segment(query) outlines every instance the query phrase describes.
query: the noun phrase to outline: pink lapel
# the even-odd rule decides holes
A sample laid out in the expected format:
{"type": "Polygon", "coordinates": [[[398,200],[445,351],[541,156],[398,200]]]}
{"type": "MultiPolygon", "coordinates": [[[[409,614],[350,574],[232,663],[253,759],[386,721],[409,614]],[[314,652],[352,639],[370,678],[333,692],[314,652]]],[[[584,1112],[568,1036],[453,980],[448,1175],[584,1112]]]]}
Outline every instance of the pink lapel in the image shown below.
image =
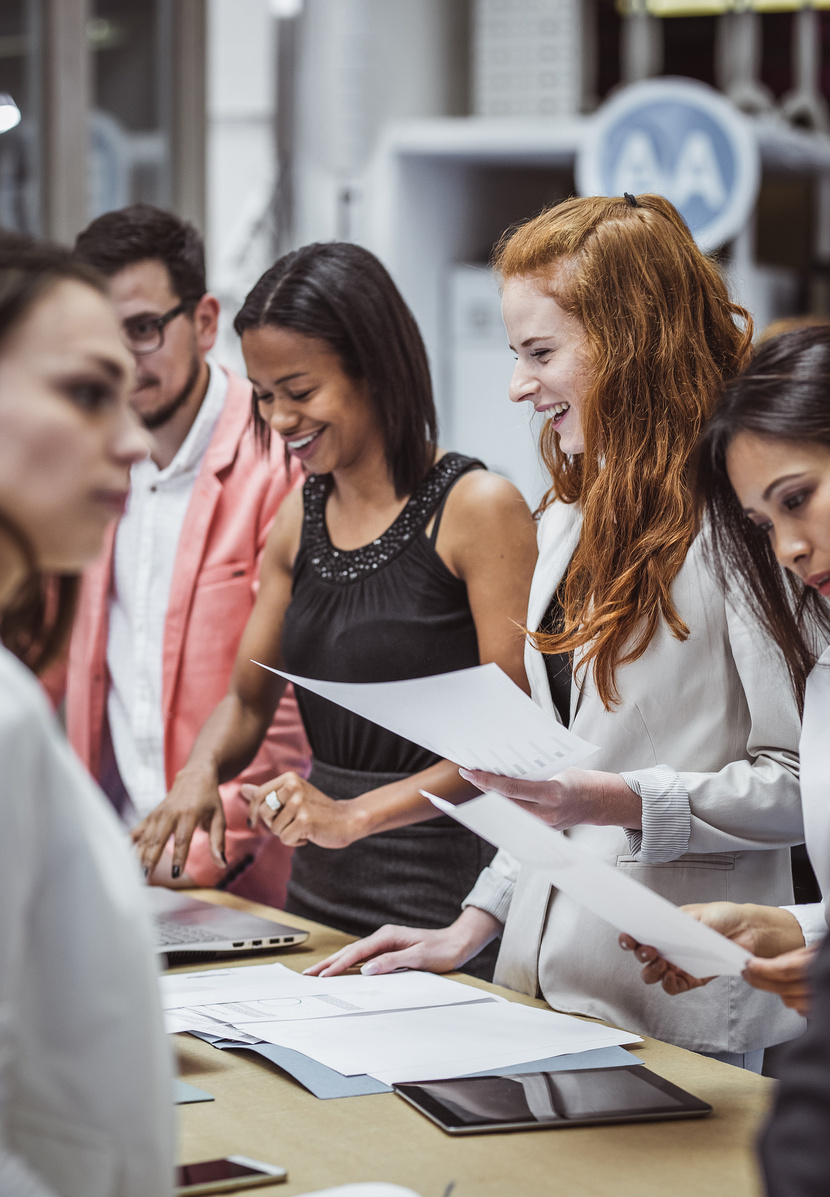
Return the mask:
{"type": "Polygon", "coordinates": [[[77,662],[77,670],[72,668],[74,641],[70,650],[70,663],[71,673],[83,671],[88,679],[87,734],[82,738],[89,757],[85,762],[93,776],[97,776],[100,758],[100,748],[107,701],[107,648],[109,612],[117,521],[106,530],[102,553],[85,574],[83,585],[83,602],[85,606],[86,635],[81,639],[85,659],[77,662]]]}
{"type": "Polygon", "coordinates": [[[221,472],[233,464],[243,435],[251,417],[250,385],[227,370],[229,383],[225,406],[201,466],[187,510],[179,542],[165,624],[162,664],[162,716],[167,726],[179,671],[196,582],[200,571],[214,514],[222,492],[221,472]]]}

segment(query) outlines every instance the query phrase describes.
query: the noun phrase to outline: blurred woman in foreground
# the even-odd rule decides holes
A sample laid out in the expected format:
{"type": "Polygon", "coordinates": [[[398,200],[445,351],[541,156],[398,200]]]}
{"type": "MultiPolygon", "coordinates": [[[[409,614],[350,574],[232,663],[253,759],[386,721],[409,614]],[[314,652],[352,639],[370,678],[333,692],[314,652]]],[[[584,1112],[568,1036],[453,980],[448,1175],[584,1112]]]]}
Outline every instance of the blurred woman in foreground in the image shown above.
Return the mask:
{"type": "MultiPolygon", "coordinates": [[[[547,414],[541,444],[552,482],[538,530],[539,558],[530,595],[525,663],[535,701],[599,748],[588,769],[570,769],[548,782],[531,782],[463,771],[481,789],[495,789],[520,803],[604,860],[677,903],[739,895],[744,901],[792,901],[789,846],[803,838],[797,777],[798,714],[781,655],[770,639],[728,602],[707,564],[688,469],[694,447],[725,382],[745,365],[752,335],[748,314],[731,303],[718,267],[701,253],[676,210],[663,197],[649,196],[568,200],[517,229],[501,246],[496,265],[502,280],[504,321],[517,361],[509,396],[547,414]]],[[[678,1006],[646,990],[619,951],[611,928],[550,885],[546,876],[499,853],[466,900],[464,914],[450,927],[428,935],[416,928],[389,928],[317,967],[328,973],[374,956],[369,972],[401,966],[450,969],[505,925],[495,980],[516,989],[541,994],[557,1009],[594,1015],[632,1030],[759,1069],[763,1048],[792,1036],[800,1024],[780,1004],[736,978],[723,978],[678,1006]]]]}
{"type": "Polygon", "coordinates": [[[147,450],[125,400],[133,366],[100,279],[61,250],[4,234],[0,239],[0,621],[6,646],[0,644],[0,910],[0,1193],[23,1197],[160,1197],[172,1192],[173,1122],[170,1064],[159,1008],[155,960],[142,902],[138,869],[112,810],[69,750],[35,677],[9,650],[8,643],[30,662],[45,664],[57,630],[67,625],[65,584],[44,619],[40,573],[77,574],[101,549],[105,527],[125,505],[130,468],[147,450]]]}

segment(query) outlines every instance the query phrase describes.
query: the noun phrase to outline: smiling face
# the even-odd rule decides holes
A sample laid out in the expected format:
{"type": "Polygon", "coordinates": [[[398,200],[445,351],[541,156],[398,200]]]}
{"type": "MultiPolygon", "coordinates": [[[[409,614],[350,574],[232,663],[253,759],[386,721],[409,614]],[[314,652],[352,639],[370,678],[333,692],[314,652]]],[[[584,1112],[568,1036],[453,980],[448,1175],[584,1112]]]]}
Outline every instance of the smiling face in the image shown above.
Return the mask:
{"type": "Polygon", "coordinates": [[[830,596],[830,448],[823,444],[768,439],[742,431],[732,441],[727,452],[726,461],[729,478],[742,506],[751,520],[768,534],[779,563],[826,596],[830,596]]]}
{"type": "Polygon", "coordinates": [[[587,338],[584,327],[578,319],[565,311],[549,293],[550,281],[516,276],[505,283],[502,296],[502,311],[510,345],[517,359],[509,390],[510,399],[514,402],[528,401],[551,422],[558,435],[562,452],[576,455],[585,451],[582,417],[582,408],[591,383],[587,338]]]}
{"type": "Polygon", "coordinates": [[[128,492],[130,466],[147,454],[146,440],[128,406],[127,393],[132,381],[132,360],[121,340],[119,325],[107,299],[90,286],[66,279],[54,285],[12,331],[0,349],[0,509],[14,521],[33,546],[39,567],[45,571],[76,573],[100,552],[107,523],[123,512],[128,492]]]}
{"type": "Polygon", "coordinates": [[[383,435],[363,381],[351,379],[344,371],[339,358],[325,342],[282,327],[268,325],[244,331],[241,341],[243,354],[262,418],[309,473],[330,473],[355,467],[371,456],[384,455],[383,435]]]}

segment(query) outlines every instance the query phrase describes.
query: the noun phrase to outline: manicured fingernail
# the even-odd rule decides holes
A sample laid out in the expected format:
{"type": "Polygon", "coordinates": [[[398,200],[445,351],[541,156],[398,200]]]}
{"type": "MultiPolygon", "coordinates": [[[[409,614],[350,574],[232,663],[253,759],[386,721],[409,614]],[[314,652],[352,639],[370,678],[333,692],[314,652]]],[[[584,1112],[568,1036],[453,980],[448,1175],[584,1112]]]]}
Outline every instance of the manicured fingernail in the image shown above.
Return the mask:
{"type": "Polygon", "coordinates": [[[361,967],[360,972],[364,975],[374,975],[378,972],[378,967],[375,962],[369,962],[361,967]]]}
{"type": "Polygon", "coordinates": [[[173,879],[178,879],[180,875],[181,870],[179,865],[173,865],[171,872],[173,879]]]}

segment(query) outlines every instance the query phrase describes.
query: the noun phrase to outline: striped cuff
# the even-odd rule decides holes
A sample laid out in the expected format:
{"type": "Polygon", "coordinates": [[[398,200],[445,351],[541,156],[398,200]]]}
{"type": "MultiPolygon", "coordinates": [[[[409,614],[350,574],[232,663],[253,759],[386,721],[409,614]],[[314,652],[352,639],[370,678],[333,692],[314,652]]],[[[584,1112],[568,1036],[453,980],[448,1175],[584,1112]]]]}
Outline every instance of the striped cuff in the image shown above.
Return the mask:
{"type": "Polygon", "coordinates": [[[625,829],[631,853],[643,863],[654,864],[675,860],[688,851],[691,827],[691,814],[689,796],[676,771],[667,765],[660,765],[655,767],[621,774],[624,781],[642,799],[642,830],[625,829]]]}
{"type": "Polygon", "coordinates": [[[473,889],[462,902],[462,909],[471,906],[484,910],[503,924],[506,922],[516,882],[502,875],[488,866],[480,874],[473,889]]]}

